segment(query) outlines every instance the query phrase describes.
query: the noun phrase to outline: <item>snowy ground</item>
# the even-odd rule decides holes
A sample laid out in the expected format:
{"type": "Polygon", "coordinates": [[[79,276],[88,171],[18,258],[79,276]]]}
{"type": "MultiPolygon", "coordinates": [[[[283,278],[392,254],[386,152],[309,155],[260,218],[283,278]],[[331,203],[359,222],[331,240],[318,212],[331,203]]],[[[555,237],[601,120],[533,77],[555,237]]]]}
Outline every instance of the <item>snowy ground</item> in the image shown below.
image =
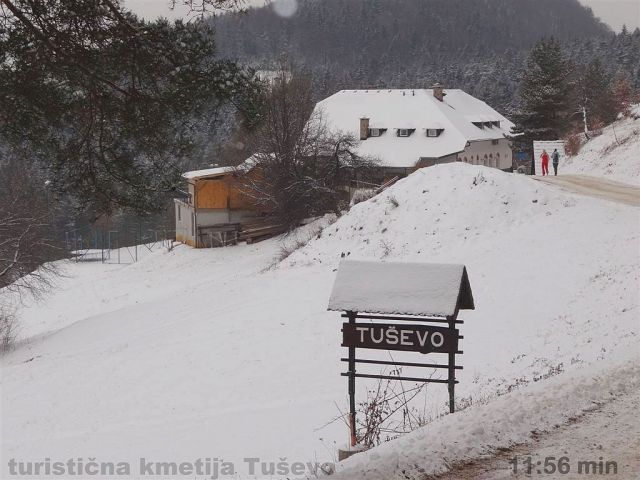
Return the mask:
{"type": "MultiPolygon", "coordinates": [[[[623,372],[621,364],[630,363],[626,373],[638,378],[637,364],[640,215],[638,208],[565,193],[531,179],[478,166],[454,164],[420,170],[371,200],[358,205],[277,266],[269,268],[281,249],[278,240],[208,251],[179,247],[170,253],[159,249],[133,265],[65,264],[67,276],[43,303],[21,307],[23,343],[2,358],[2,478],[6,478],[7,459],[36,460],[78,457],[137,463],[140,457],[163,462],[193,461],[200,456],[234,462],[237,474],[246,474],[245,457],[258,457],[265,462],[334,461],[336,445],[347,441],[347,431],[340,421],[321,428],[346,406],[346,380],[341,376],[340,317],[325,310],[340,257],[466,264],[477,310],[463,313],[462,369],[457,394],[460,402],[479,402],[518,385],[530,387],[510,393],[526,411],[528,395],[540,397],[530,420],[512,404],[509,440],[518,441],[537,423],[541,426],[562,421],[624,387],[616,376],[596,372],[607,364],[610,372],[623,372]],[[548,380],[535,382],[556,372],[565,372],[548,380]]],[[[504,431],[465,432],[461,441],[495,444],[504,431]]],[[[446,387],[429,390],[428,408],[434,416],[443,411],[446,387]]],[[[465,426],[465,414],[439,419],[465,426]]],[[[358,396],[363,399],[366,380],[359,383],[358,396]]],[[[310,225],[300,235],[303,240],[314,230],[310,225]]],[[[427,438],[420,430],[408,438],[427,438]]]]}
{"type": "Polygon", "coordinates": [[[635,185],[640,185],[640,105],[633,108],[634,116],[617,121],[603,129],[602,135],[595,137],[586,143],[575,157],[568,157],[559,168],[559,174],[570,173],[582,174],[601,177],[620,182],[635,185]]]}
{"type": "Polygon", "coordinates": [[[387,443],[373,450],[356,455],[345,462],[338,478],[377,480],[399,478],[418,480],[425,474],[431,475],[446,472],[453,466],[503,452],[498,460],[492,463],[485,473],[479,464],[458,469],[447,478],[466,479],[532,478],[526,472],[525,457],[531,456],[533,463],[533,475],[544,475],[548,478],[578,478],[578,462],[604,460],[617,462],[617,478],[636,479],[640,473],[637,451],[639,426],[632,408],[638,405],[638,392],[640,388],[640,365],[637,359],[629,366],[606,368],[598,372],[571,372],[500,397],[487,405],[474,406],[457,414],[444,417],[426,427],[408,434],[396,441],[387,443]],[[544,463],[546,457],[553,457],[554,467],[562,456],[570,469],[563,474],[549,475],[549,466],[544,463]],[[535,449],[517,448],[513,446],[533,442],[538,438],[543,438],[535,449]],[[583,418],[600,406],[605,410],[587,420],[583,418]],[[510,460],[519,457],[515,475],[510,460]],[[567,424],[573,424],[573,428],[560,427],[567,424]]]}
{"type": "Polygon", "coordinates": [[[558,470],[558,463],[562,462],[560,474],[563,479],[575,480],[585,478],[585,474],[607,474],[614,478],[635,480],[640,477],[640,423],[637,419],[637,413],[640,406],[640,388],[625,394],[614,388],[618,395],[604,401],[596,403],[583,414],[574,417],[545,434],[537,431],[529,442],[512,448],[507,448],[490,457],[481,456],[472,462],[439,477],[438,480],[496,480],[530,478],[536,475],[549,477],[549,471],[558,470]],[[531,472],[526,462],[531,457],[531,472]],[[586,466],[585,462],[596,462],[596,468],[591,464],[586,466]],[[514,458],[517,458],[516,469],[514,473],[514,458]]]}

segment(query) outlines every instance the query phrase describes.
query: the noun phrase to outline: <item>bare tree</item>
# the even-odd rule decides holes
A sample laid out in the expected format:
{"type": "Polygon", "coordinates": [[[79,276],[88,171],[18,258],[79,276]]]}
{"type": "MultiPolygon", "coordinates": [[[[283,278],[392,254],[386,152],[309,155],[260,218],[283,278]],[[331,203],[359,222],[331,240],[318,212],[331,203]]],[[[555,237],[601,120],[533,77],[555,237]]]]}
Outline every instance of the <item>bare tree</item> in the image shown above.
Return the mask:
{"type": "Polygon", "coordinates": [[[229,11],[242,11],[246,4],[245,0],[169,0],[170,9],[174,9],[178,6],[181,5],[188,8],[191,13],[203,16],[210,14],[214,14],[229,11]]]}
{"type": "Polygon", "coordinates": [[[257,207],[272,214],[275,220],[292,229],[303,219],[331,211],[338,211],[343,201],[347,199],[347,185],[354,172],[366,170],[374,166],[375,160],[357,155],[358,142],[352,135],[332,131],[320,111],[314,110],[313,92],[310,76],[283,67],[273,82],[265,99],[262,116],[263,121],[248,139],[251,151],[255,152],[250,161],[250,165],[244,164],[241,169],[242,188],[245,195],[250,198],[257,207]]]}
{"type": "Polygon", "coordinates": [[[49,287],[52,277],[56,272],[55,266],[49,262],[63,257],[63,250],[55,238],[53,223],[54,209],[45,184],[35,168],[4,160],[0,157],[0,223],[0,287],[2,293],[11,292],[21,294],[26,291],[37,296],[49,287]]]}

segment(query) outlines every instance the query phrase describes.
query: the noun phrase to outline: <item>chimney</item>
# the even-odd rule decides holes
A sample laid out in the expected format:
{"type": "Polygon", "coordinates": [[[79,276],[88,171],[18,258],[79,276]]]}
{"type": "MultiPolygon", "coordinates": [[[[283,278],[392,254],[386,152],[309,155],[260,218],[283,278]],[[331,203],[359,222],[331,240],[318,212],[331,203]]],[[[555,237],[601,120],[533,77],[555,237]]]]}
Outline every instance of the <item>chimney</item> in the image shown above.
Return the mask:
{"type": "Polygon", "coordinates": [[[434,97],[440,101],[442,102],[446,94],[444,91],[444,87],[439,83],[437,83],[432,86],[433,92],[434,97]]]}
{"type": "Polygon", "coordinates": [[[365,117],[361,117],[360,120],[360,140],[365,140],[368,138],[369,134],[369,118],[365,117]]]}

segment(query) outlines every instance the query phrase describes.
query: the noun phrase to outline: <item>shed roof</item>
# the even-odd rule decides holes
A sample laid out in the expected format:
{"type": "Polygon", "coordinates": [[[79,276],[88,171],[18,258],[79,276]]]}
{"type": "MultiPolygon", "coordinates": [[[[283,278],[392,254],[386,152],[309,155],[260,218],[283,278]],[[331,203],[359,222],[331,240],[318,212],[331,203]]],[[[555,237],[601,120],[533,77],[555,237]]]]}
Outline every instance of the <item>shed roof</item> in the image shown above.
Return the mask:
{"type": "Polygon", "coordinates": [[[441,317],[454,316],[459,309],[475,309],[472,293],[465,265],[455,264],[409,263],[342,260],[340,264],[329,301],[328,310],[351,311],[368,313],[441,317]]]}
{"type": "Polygon", "coordinates": [[[203,179],[214,178],[237,172],[247,172],[254,168],[259,160],[259,155],[254,154],[237,166],[226,166],[190,171],[183,173],[182,177],[188,180],[197,179],[203,179]]]}
{"type": "Polygon", "coordinates": [[[183,173],[183,178],[188,179],[194,179],[207,178],[225,175],[225,174],[232,173],[236,168],[231,166],[227,166],[225,167],[218,167],[206,169],[196,170],[183,173]]]}

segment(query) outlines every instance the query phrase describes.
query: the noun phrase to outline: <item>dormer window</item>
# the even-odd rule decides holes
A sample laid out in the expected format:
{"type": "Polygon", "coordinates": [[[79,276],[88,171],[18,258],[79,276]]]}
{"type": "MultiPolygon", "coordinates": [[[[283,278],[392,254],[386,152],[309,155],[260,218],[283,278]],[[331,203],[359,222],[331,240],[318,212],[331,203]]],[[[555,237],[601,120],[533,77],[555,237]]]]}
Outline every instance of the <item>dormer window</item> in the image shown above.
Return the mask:
{"type": "Polygon", "coordinates": [[[492,125],[498,128],[500,128],[501,124],[500,121],[491,121],[492,125]]]}
{"type": "Polygon", "coordinates": [[[474,125],[479,128],[482,129],[484,128],[484,123],[482,122],[472,122],[473,124],[474,125]]]}
{"type": "Polygon", "coordinates": [[[426,129],[426,136],[429,137],[437,137],[442,133],[443,129],[426,129]]]}
{"type": "Polygon", "coordinates": [[[384,131],[384,129],[378,128],[371,128],[369,131],[370,138],[371,137],[377,137],[381,136],[384,131]]]}
{"type": "Polygon", "coordinates": [[[492,128],[492,122],[484,122],[484,126],[488,128],[492,128]]]}
{"type": "Polygon", "coordinates": [[[398,129],[398,136],[401,137],[408,137],[410,134],[410,130],[408,129],[398,129]]]}

